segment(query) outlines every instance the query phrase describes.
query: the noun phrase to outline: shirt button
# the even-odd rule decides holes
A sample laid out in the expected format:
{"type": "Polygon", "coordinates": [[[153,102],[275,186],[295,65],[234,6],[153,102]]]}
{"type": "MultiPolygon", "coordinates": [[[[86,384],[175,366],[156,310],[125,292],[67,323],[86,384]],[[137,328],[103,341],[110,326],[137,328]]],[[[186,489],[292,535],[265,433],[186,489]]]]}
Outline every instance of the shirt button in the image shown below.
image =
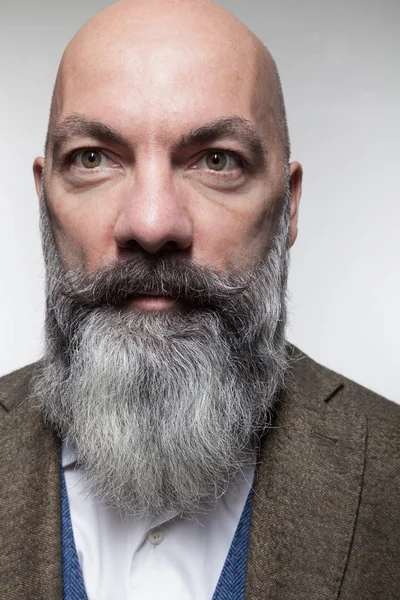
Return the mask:
{"type": "Polygon", "coordinates": [[[158,545],[161,544],[164,539],[165,535],[162,529],[158,528],[157,528],[150,530],[147,535],[147,538],[150,543],[154,545],[158,545]]]}

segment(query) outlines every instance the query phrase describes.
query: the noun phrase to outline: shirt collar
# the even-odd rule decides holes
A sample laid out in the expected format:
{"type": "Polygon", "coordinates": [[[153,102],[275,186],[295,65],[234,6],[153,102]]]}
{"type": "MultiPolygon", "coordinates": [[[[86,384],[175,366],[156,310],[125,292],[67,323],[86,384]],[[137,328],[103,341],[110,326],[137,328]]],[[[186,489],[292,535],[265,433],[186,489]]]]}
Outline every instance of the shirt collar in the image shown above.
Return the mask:
{"type": "Polygon", "coordinates": [[[75,452],[67,441],[63,441],[62,444],[62,466],[64,469],[66,468],[75,466],[77,461],[77,457],[75,452]]]}

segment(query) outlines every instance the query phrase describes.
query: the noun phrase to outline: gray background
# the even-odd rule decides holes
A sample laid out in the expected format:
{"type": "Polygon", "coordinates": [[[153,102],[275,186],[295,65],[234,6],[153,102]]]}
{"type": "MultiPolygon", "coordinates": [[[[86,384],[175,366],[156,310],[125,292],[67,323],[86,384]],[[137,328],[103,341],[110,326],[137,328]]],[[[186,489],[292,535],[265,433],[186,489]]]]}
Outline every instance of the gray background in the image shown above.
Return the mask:
{"type": "MultiPolygon", "coordinates": [[[[400,0],[304,0],[248,1],[225,0],[220,3],[238,16],[257,33],[270,48],[280,68],[287,105],[292,142],[292,158],[302,162],[305,172],[304,190],[300,217],[300,235],[293,250],[290,286],[290,339],[317,360],[400,403],[400,251],[398,246],[400,214],[398,167],[400,163],[400,34],[400,0]]],[[[2,139],[0,147],[0,240],[2,292],[0,296],[0,373],[5,373],[36,359],[40,355],[43,312],[43,273],[37,223],[38,211],[31,170],[32,159],[42,152],[52,87],[59,59],[67,42],[86,19],[109,3],[105,1],[1,0],[0,23],[0,128],[2,139]]]]}

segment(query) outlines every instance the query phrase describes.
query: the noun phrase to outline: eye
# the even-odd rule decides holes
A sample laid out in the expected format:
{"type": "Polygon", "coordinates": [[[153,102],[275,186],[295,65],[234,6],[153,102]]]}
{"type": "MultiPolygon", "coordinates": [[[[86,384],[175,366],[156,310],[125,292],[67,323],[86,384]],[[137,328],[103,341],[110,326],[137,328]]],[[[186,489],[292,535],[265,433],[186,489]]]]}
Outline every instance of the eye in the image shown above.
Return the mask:
{"type": "Polygon", "coordinates": [[[213,170],[219,171],[223,170],[226,166],[228,161],[225,153],[219,152],[214,152],[216,153],[211,153],[206,156],[206,161],[207,167],[213,170]]]}
{"type": "Polygon", "coordinates": [[[222,151],[210,151],[199,161],[198,166],[202,166],[205,165],[209,170],[218,172],[219,171],[233,171],[241,166],[239,159],[233,155],[229,153],[222,151]]]}
{"type": "Polygon", "coordinates": [[[102,156],[101,156],[100,152],[99,152],[95,150],[89,150],[82,153],[82,158],[81,158],[83,166],[90,169],[98,167],[101,163],[102,156]]]}
{"type": "Polygon", "coordinates": [[[91,148],[93,149],[80,150],[74,154],[71,159],[71,162],[76,164],[76,165],[85,169],[92,170],[97,168],[101,166],[105,166],[104,163],[107,162],[107,158],[101,150],[91,148]]]}

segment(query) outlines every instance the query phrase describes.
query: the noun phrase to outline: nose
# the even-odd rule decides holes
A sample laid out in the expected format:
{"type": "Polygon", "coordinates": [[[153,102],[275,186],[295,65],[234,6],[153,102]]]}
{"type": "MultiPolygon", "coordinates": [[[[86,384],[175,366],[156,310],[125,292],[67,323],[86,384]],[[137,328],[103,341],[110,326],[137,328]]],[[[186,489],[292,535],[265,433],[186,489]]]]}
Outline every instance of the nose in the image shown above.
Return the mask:
{"type": "Polygon", "coordinates": [[[123,249],[134,249],[138,247],[152,254],[167,251],[187,250],[191,246],[193,237],[193,228],[182,193],[178,192],[174,183],[173,173],[165,172],[156,174],[148,169],[146,173],[136,175],[128,190],[124,190],[124,196],[120,204],[120,210],[114,228],[114,238],[118,246],[123,249]]]}

